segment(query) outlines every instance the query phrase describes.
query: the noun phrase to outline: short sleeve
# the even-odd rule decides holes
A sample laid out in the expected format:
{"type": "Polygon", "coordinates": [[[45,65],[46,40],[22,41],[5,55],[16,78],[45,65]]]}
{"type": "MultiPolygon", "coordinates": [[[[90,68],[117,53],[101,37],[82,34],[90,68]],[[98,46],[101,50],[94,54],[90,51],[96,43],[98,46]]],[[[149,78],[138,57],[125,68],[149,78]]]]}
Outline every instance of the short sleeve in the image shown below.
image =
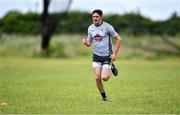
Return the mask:
{"type": "Polygon", "coordinates": [[[113,37],[114,37],[118,34],[117,33],[114,28],[110,25],[109,25],[107,30],[109,34],[113,37]]]}

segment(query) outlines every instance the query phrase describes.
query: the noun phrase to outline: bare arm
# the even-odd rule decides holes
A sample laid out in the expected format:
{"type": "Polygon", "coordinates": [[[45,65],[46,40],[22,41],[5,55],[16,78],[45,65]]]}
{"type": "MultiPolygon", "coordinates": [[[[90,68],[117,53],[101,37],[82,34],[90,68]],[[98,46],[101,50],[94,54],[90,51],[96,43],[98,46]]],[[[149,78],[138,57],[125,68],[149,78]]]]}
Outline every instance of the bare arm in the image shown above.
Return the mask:
{"type": "Polygon", "coordinates": [[[120,48],[122,39],[119,35],[116,35],[115,38],[116,39],[115,44],[113,50],[113,52],[111,56],[111,58],[114,62],[116,60],[118,52],[120,48]]]}

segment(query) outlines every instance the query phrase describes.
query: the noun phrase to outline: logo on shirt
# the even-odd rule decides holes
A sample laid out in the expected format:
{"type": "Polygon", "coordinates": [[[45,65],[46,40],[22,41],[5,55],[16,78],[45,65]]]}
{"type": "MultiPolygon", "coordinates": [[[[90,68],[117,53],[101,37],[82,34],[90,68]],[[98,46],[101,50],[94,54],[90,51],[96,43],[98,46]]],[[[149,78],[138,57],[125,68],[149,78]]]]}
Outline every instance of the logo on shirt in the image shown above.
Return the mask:
{"type": "Polygon", "coordinates": [[[101,35],[97,34],[94,36],[95,41],[101,41],[103,37],[101,35]]]}

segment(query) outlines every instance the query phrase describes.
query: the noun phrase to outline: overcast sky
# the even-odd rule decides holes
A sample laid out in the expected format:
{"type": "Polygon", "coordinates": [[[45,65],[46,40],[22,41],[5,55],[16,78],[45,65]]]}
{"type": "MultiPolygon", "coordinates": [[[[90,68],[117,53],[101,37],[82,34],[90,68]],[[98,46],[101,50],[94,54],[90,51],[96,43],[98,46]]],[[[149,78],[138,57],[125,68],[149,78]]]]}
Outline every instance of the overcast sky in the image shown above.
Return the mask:
{"type": "MultiPolygon", "coordinates": [[[[180,16],[180,0],[73,0],[70,10],[75,10],[86,11],[90,12],[94,9],[99,8],[97,9],[102,9],[104,12],[104,14],[116,13],[121,14],[129,12],[139,12],[144,16],[145,16],[154,20],[164,20],[170,17],[172,13],[176,11],[180,16]]],[[[18,10],[25,13],[29,11],[38,12],[42,12],[42,1],[44,0],[0,0],[0,17],[1,17],[6,14],[9,10],[18,10]]],[[[67,0],[52,0],[50,11],[58,11],[66,8],[66,1],[69,1],[67,0]],[[63,6],[61,5],[62,3],[63,5],[63,6]]]]}

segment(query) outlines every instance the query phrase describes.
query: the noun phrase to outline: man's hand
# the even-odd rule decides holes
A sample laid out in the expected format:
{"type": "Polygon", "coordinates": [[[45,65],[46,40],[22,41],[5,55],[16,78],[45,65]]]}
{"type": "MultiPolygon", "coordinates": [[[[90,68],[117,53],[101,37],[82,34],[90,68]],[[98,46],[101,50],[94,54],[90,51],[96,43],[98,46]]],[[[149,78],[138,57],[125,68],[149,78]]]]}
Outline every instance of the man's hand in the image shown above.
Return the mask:
{"type": "Polygon", "coordinates": [[[88,47],[92,46],[90,45],[92,44],[88,42],[87,37],[88,36],[85,36],[82,41],[83,45],[87,46],[88,47]]]}
{"type": "Polygon", "coordinates": [[[82,42],[84,45],[87,44],[87,38],[84,37],[82,41],[82,42]]]}
{"type": "Polygon", "coordinates": [[[112,61],[116,61],[117,56],[113,53],[112,55],[111,53],[110,59],[111,57],[112,61]]]}

